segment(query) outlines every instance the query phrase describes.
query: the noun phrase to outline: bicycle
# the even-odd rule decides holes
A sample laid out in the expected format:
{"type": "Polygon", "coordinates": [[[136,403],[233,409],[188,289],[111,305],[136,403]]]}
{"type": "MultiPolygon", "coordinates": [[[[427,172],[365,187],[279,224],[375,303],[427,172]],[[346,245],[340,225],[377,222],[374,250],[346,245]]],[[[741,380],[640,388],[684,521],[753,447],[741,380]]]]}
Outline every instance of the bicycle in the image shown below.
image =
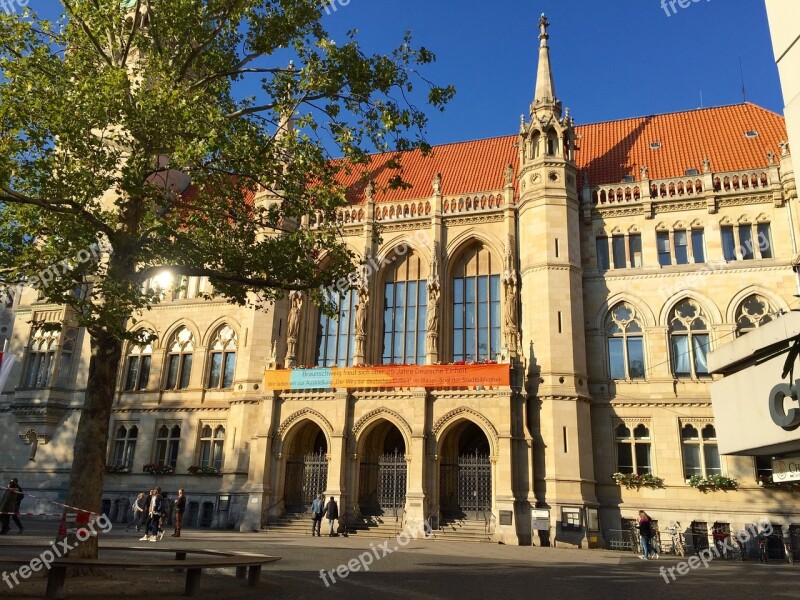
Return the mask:
{"type": "Polygon", "coordinates": [[[794,564],[794,552],[792,547],[791,540],[787,538],[783,540],[785,552],[785,558],[786,562],[790,564],[794,564]]]}
{"type": "Polygon", "coordinates": [[[682,535],[680,522],[674,522],[667,530],[670,535],[672,540],[673,552],[677,555],[683,557],[686,555],[686,550],[682,535]]]}
{"type": "Polygon", "coordinates": [[[759,561],[762,562],[767,563],[769,560],[767,549],[767,542],[766,538],[761,537],[758,539],[758,543],[759,561]]]}

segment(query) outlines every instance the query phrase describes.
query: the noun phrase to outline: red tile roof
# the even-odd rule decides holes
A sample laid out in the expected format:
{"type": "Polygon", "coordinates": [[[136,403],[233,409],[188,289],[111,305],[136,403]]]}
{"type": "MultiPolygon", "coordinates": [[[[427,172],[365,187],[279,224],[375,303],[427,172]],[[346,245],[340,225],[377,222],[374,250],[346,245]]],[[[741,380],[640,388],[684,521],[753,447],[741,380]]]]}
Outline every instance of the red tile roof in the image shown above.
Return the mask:
{"type": "Polygon", "coordinates": [[[576,126],[576,132],[580,137],[575,160],[582,171],[588,170],[591,185],[621,182],[624,175],[632,175],[639,181],[641,166],[647,166],[650,180],[683,176],[686,169],[694,168],[702,171],[702,160],[708,157],[713,173],[763,167],[768,164],[767,151],[780,155],[779,142],[787,137],[784,119],[779,115],[750,103],[576,126]],[[751,139],[745,137],[745,131],[756,131],[758,136],[751,139]],[[649,149],[652,142],[661,142],[661,148],[656,150],[649,149]]]}
{"type": "MultiPolygon", "coordinates": [[[[588,170],[591,185],[621,182],[624,175],[633,175],[638,181],[641,166],[647,166],[650,179],[684,176],[686,168],[702,169],[702,160],[710,158],[712,172],[723,172],[767,166],[767,151],[780,155],[779,141],[787,138],[784,117],[750,103],[734,105],[575,126],[579,136],[576,163],[581,171],[588,170]],[[759,135],[752,139],[745,138],[745,131],[756,131],[759,135]],[[661,142],[661,149],[650,150],[651,142],[661,142]]],[[[516,170],[518,166],[517,135],[436,146],[426,158],[418,150],[400,155],[401,170],[386,167],[386,162],[398,156],[390,153],[374,155],[368,168],[375,172],[377,202],[398,201],[427,198],[432,195],[431,181],[437,172],[442,173],[442,194],[449,195],[484,193],[504,189],[504,170],[509,163],[516,170]],[[398,174],[412,186],[407,189],[385,190],[390,178],[398,174]]],[[[353,202],[363,202],[363,185],[359,181],[364,171],[359,167],[341,177],[342,183],[350,187],[350,197],[353,202]]]]}

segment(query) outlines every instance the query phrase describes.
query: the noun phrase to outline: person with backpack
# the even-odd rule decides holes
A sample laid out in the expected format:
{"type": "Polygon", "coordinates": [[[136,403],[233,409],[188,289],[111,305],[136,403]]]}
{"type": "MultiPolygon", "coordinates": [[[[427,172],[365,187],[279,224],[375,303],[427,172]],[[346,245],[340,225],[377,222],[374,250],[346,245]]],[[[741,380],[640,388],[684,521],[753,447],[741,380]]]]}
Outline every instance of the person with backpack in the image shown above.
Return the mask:
{"type": "Polygon", "coordinates": [[[182,524],[183,514],[186,508],[186,497],[183,489],[178,489],[178,497],[175,502],[174,509],[175,516],[173,537],[180,537],[182,524]]]}
{"type": "Polygon", "coordinates": [[[323,494],[319,494],[312,502],[311,508],[312,516],[312,537],[316,536],[320,537],[321,522],[323,517],[324,505],[324,501],[325,499],[323,494]]]}
{"type": "Polygon", "coordinates": [[[652,539],[654,534],[653,530],[652,521],[645,511],[640,510],[637,528],[639,530],[642,553],[641,559],[646,560],[651,557],[658,558],[658,555],[652,547],[652,539]]]}
{"type": "Polygon", "coordinates": [[[134,526],[137,533],[140,532],[140,527],[145,519],[145,513],[147,498],[146,494],[142,491],[137,497],[133,504],[132,508],[134,517],[132,522],[125,527],[127,532],[131,526],[134,526]]]}

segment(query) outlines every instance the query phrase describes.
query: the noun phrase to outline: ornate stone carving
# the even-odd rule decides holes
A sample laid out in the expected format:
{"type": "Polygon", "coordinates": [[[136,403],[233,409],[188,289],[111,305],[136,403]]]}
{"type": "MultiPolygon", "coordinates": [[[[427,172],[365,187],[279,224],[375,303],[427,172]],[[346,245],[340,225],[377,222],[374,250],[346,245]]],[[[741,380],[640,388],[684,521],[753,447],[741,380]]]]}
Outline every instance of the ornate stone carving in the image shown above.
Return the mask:
{"type": "Polygon", "coordinates": [[[496,454],[498,445],[499,437],[497,430],[488,418],[476,410],[465,406],[461,406],[448,412],[435,422],[431,432],[432,434],[430,440],[434,447],[440,442],[441,435],[445,428],[454,421],[466,418],[476,423],[484,432],[489,440],[490,444],[491,454],[496,454]]]}
{"type": "Polygon", "coordinates": [[[355,364],[363,363],[365,354],[365,347],[367,324],[367,312],[370,299],[369,294],[369,276],[368,271],[363,271],[360,277],[357,289],[358,297],[358,304],[356,305],[354,325],[355,337],[354,360],[355,364]]]}
{"type": "Polygon", "coordinates": [[[513,238],[509,234],[506,246],[505,268],[502,278],[504,289],[504,328],[505,344],[512,356],[516,356],[519,343],[518,302],[518,295],[519,281],[514,261],[513,248],[513,238]]]}
{"type": "Polygon", "coordinates": [[[296,290],[290,293],[289,296],[291,306],[288,318],[287,333],[287,366],[292,367],[295,361],[297,340],[299,333],[301,315],[304,299],[303,293],[296,290]]]}
{"type": "Polygon", "coordinates": [[[441,195],[441,191],[442,177],[441,173],[437,173],[434,177],[432,181],[433,194],[437,196],[441,195]]]}
{"type": "Polygon", "coordinates": [[[508,164],[504,172],[504,177],[506,186],[513,186],[514,176],[514,172],[512,164],[508,164]]]}
{"type": "Polygon", "coordinates": [[[277,437],[282,440],[290,427],[298,421],[305,417],[308,418],[318,424],[330,434],[333,433],[333,427],[329,421],[319,412],[310,408],[304,408],[294,413],[285,419],[278,428],[277,437]]]}
{"type": "Polygon", "coordinates": [[[435,242],[431,266],[431,271],[428,277],[427,282],[428,303],[427,310],[427,352],[434,354],[438,357],[439,303],[441,292],[441,284],[439,274],[439,242],[435,242]]]}

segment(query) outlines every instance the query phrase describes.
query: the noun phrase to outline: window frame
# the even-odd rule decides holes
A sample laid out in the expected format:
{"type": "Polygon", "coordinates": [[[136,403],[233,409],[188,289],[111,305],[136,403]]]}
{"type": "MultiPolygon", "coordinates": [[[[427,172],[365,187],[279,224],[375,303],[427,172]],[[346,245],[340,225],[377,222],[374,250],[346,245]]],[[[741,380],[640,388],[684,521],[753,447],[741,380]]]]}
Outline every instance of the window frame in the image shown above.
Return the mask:
{"type": "Polygon", "coordinates": [[[224,451],[226,431],[226,423],[200,422],[197,459],[197,464],[201,469],[211,467],[220,472],[224,465],[224,451]],[[205,434],[208,429],[208,435],[205,434]],[[221,432],[221,436],[217,435],[221,432]]]}
{"type": "Polygon", "coordinates": [[[711,377],[707,363],[708,355],[711,351],[712,345],[712,325],[702,306],[691,298],[686,298],[676,303],[670,311],[668,322],[668,346],[670,354],[670,366],[672,374],[675,379],[684,379],[699,380],[711,377]],[[678,338],[686,338],[685,346],[686,350],[679,355],[687,354],[689,371],[678,371],[679,357],[677,344],[675,343],[678,338]],[[687,303],[696,308],[696,314],[692,319],[678,316],[678,308],[687,303]],[[700,359],[695,341],[705,337],[705,352],[702,359],[705,363],[705,371],[700,371],[698,365],[700,359]],[[702,320],[705,328],[698,330],[693,329],[692,323],[697,320],[702,320]],[[680,322],[684,329],[675,330],[676,321],[680,322]]]}
{"type": "MultiPolygon", "coordinates": [[[[338,295],[338,310],[336,319],[330,318],[320,309],[317,321],[317,330],[314,362],[315,366],[324,368],[353,366],[355,347],[355,319],[356,307],[359,302],[358,293],[354,287],[338,295]],[[346,329],[342,331],[341,326],[343,317],[347,319],[346,329]],[[328,356],[331,349],[333,356],[328,356]],[[344,355],[340,356],[343,349],[344,355]],[[331,324],[336,324],[332,328],[331,324]]],[[[326,300],[333,300],[335,294],[326,289],[326,300]]]]}
{"type": "Polygon", "coordinates": [[[607,367],[609,380],[616,381],[645,381],[647,377],[647,370],[646,349],[644,337],[644,328],[635,308],[626,302],[618,302],[610,308],[606,317],[605,337],[606,339],[607,367]],[[621,340],[622,357],[624,374],[623,378],[614,377],[615,370],[612,363],[612,340],[621,340]],[[641,344],[641,352],[642,372],[641,376],[633,376],[632,371],[633,361],[631,357],[631,341],[635,341],[641,344]],[[620,321],[614,317],[614,313],[620,307],[630,312],[630,319],[620,321]],[[612,327],[619,329],[621,333],[609,333],[612,327]],[[628,331],[631,325],[638,327],[639,331],[628,331]]]}
{"type": "Polygon", "coordinates": [[[713,475],[724,475],[725,471],[722,459],[718,449],[718,444],[715,426],[712,421],[680,421],[680,433],[682,465],[685,481],[688,482],[692,475],[697,475],[707,478],[713,475]],[[699,472],[690,475],[687,471],[687,447],[697,448],[697,456],[699,463],[699,472]],[[709,468],[707,464],[707,450],[714,448],[719,468],[709,468]],[[691,428],[697,433],[697,437],[685,437],[683,432],[691,428]],[[706,437],[705,432],[709,427],[714,433],[713,437],[706,437]]]}
{"type": "Polygon", "coordinates": [[[183,325],[171,335],[170,342],[166,348],[166,357],[162,390],[178,392],[184,391],[190,388],[194,353],[194,333],[183,325]],[[181,340],[181,335],[185,330],[186,334],[181,340]]]}
{"type": "Polygon", "coordinates": [[[653,463],[653,445],[652,428],[649,423],[642,421],[636,421],[635,425],[631,422],[622,421],[624,422],[618,422],[613,431],[615,448],[615,464],[617,472],[640,475],[650,474],[653,475],[655,471],[653,463]],[[620,447],[623,446],[629,448],[631,459],[630,471],[624,470],[620,463],[620,447]],[[640,459],[637,447],[646,449],[648,466],[639,466],[640,459]],[[637,431],[640,427],[645,429],[648,437],[637,437],[637,431]],[[620,432],[623,429],[628,432],[626,436],[622,436],[620,432]]]}
{"type": "Polygon", "coordinates": [[[182,432],[182,427],[180,423],[176,422],[158,422],[156,426],[154,438],[153,459],[151,462],[159,466],[168,466],[174,469],[177,468],[177,462],[180,455],[180,440],[182,432]],[[162,435],[162,430],[166,430],[166,435],[162,435]]]}
{"type": "Polygon", "coordinates": [[[218,327],[209,346],[208,355],[208,365],[205,380],[206,390],[228,390],[233,389],[235,379],[236,357],[238,346],[238,336],[236,332],[227,322],[218,327]],[[215,374],[215,361],[218,357],[219,361],[219,371],[215,374]],[[229,380],[228,361],[232,361],[229,380]]]}
{"type": "Polygon", "coordinates": [[[113,444],[110,449],[107,464],[116,467],[125,467],[130,471],[133,467],[133,462],[138,439],[139,427],[138,422],[131,423],[115,423],[114,430],[114,435],[111,441],[113,444]],[[124,434],[120,437],[119,432],[124,429],[124,434]]]}
{"type": "Polygon", "coordinates": [[[381,352],[380,356],[381,364],[413,364],[422,365],[426,364],[427,344],[428,285],[427,274],[427,267],[422,258],[411,252],[385,273],[382,282],[382,311],[381,352]]]}

